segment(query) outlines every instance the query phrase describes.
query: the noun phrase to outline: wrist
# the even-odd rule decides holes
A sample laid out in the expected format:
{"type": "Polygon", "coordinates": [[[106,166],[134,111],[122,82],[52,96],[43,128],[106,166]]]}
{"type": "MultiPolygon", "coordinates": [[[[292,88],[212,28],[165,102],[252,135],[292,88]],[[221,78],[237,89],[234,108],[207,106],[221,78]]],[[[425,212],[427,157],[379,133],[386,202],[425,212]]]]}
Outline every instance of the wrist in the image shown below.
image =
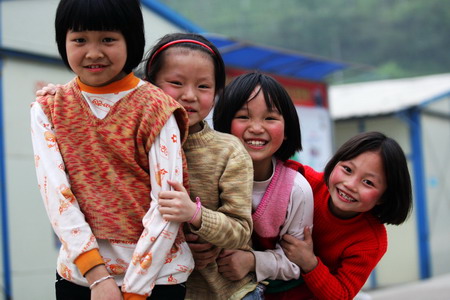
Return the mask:
{"type": "Polygon", "coordinates": [[[254,253],[252,252],[254,251],[245,251],[248,253],[247,257],[248,255],[248,260],[250,263],[250,268],[249,272],[255,272],[256,270],[256,257],[254,253]]]}
{"type": "Polygon", "coordinates": [[[318,260],[316,256],[315,256],[310,260],[311,261],[307,264],[302,268],[301,268],[304,273],[308,273],[312,271],[316,268],[318,264],[318,260]]]}
{"type": "Polygon", "coordinates": [[[98,265],[87,271],[84,277],[85,277],[88,282],[89,286],[90,286],[96,281],[102,278],[110,275],[106,268],[104,264],[100,265],[98,265]]]}
{"type": "Polygon", "coordinates": [[[108,276],[104,276],[90,284],[89,289],[91,290],[93,289],[98,285],[105,281],[112,279],[113,279],[115,278],[111,275],[106,275],[108,276]]]}
{"type": "Polygon", "coordinates": [[[196,197],[196,201],[195,205],[196,205],[195,211],[192,217],[188,222],[190,224],[197,229],[201,227],[201,217],[202,207],[201,202],[199,197],[196,197]]]}

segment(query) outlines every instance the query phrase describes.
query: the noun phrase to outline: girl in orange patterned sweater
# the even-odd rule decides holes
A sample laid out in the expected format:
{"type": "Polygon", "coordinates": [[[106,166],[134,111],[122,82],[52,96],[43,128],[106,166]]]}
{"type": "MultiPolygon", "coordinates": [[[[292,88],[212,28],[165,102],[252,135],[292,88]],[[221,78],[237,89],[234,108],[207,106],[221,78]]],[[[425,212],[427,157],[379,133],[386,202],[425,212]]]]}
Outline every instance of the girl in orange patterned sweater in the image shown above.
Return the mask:
{"type": "MultiPolygon", "coordinates": [[[[348,300],[353,299],[363,286],[370,274],[387,250],[387,234],[384,224],[400,225],[407,219],[412,207],[411,182],[404,153],[396,141],[378,132],[367,132],[355,136],[341,146],[325,167],[324,174],[304,165],[303,173],[313,189],[314,197],[314,230],[305,230],[305,240],[300,240],[286,234],[281,244],[289,259],[297,264],[301,269],[305,283],[297,291],[297,295],[288,299],[331,299],[348,300]]],[[[288,298],[276,298],[280,300],[288,298]]]]}
{"type": "Polygon", "coordinates": [[[58,90],[55,95],[38,98],[31,106],[32,137],[39,187],[51,223],[62,244],[58,258],[56,290],[57,299],[93,299],[97,300],[144,299],[184,299],[185,291],[184,283],[194,267],[192,255],[180,231],[180,223],[164,220],[158,209],[158,195],[160,191],[170,190],[169,179],[186,183],[186,164],[181,146],[188,133],[188,116],[179,104],[156,87],[135,77],[132,71],[142,59],[145,44],[142,13],[139,0],[61,0],[57,10],[55,24],[58,49],[65,64],[78,76],[58,90]]]}

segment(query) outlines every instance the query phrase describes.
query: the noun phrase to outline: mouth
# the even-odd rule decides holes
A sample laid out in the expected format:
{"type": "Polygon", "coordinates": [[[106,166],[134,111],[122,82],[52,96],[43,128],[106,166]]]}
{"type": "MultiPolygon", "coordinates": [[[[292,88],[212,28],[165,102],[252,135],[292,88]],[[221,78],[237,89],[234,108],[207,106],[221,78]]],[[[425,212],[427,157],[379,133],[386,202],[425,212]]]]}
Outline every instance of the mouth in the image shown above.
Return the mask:
{"type": "Polygon", "coordinates": [[[84,68],[89,69],[101,69],[107,67],[104,65],[97,64],[95,65],[89,65],[84,67],[84,68]]]}
{"type": "Polygon", "coordinates": [[[268,142],[264,140],[256,139],[248,139],[250,140],[245,140],[245,143],[250,146],[255,147],[260,147],[265,146],[268,142]]]}
{"type": "Polygon", "coordinates": [[[191,107],[184,107],[184,109],[185,109],[187,113],[194,113],[198,111],[196,110],[191,107]]]}
{"type": "Polygon", "coordinates": [[[356,202],[358,201],[346,193],[345,194],[342,190],[338,189],[337,190],[339,195],[341,199],[345,200],[344,201],[352,203],[356,202]]]}

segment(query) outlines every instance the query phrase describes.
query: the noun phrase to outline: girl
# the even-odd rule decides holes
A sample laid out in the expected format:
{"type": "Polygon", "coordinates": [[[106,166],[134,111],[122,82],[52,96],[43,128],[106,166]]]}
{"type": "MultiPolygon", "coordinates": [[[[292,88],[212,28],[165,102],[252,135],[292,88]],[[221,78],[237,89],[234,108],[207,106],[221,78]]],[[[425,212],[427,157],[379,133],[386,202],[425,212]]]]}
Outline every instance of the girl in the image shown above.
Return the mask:
{"type": "Polygon", "coordinates": [[[213,118],[215,129],[224,132],[229,132],[238,137],[252,158],[254,173],[252,212],[254,227],[252,238],[254,251],[230,250],[224,251],[218,259],[219,271],[226,277],[232,280],[237,280],[250,273],[255,273],[257,282],[267,279],[275,280],[268,285],[266,293],[273,293],[277,295],[291,295],[299,284],[300,269],[286,257],[279,243],[281,236],[287,233],[303,240],[303,231],[306,226],[312,226],[313,214],[313,198],[311,189],[305,178],[297,170],[297,165],[288,159],[301,149],[301,137],[299,121],[295,107],[285,89],[275,80],[269,76],[256,72],[252,72],[235,78],[227,87],[223,96],[216,105],[213,118]]]}
{"type": "MultiPolygon", "coordinates": [[[[181,104],[189,114],[189,136],[183,146],[184,151],[188,160],[190,177],[190,197],[185,189],[176,181],[168,181],[174,188],[175,192],[163,192],[159,194],[159,209],[165,220],[176,221],[188,220],[190,224],[188,236],[192,241],[189,245],[193,253],[196,265],[196,269],[189,278],[187,284],[187,299],[227,299],[232,296],[240,298],[239,294],[254,290],[256,284],[250,275],[238,281],[233,281],[221,276],[217,269],[216,258],[221,248],[247,248],[252,229],[251,212],[251,196],[253,175],[250,157],[238,139],[232,136],[212,130],[204,120],[214,104],[214,98],[222,93],[225,83],[225,72],[222,58],[216,47],[201,35],[184,33],[174,33],[162,37],[149,53],[144,72],[147,80],[157,85],[181,104]]],[[[50,85],[38,93],[54,93],[56,89],[50,85]]]]}
{"type": "Polygon", "coordinates": [[[182,181],[186,170],[181,151],[181,143],[187,134],[187,115],[180,105],[153,85],[142,81],[133,75],[132,70],[141,60],[145,44],[142,15],[139,0],[61,0],[57,9],[55,24],[57,47],[65,64],[77,75],[75,79],[58,89],[55,95],[38,98],[31,108],[32,137],[39,186],[50,221],[62,244],[58,258],[56,292],[57,299],[183,299],[185,294],[184,283],[194,266],[190,250],[182,235],[178,234],[181,222],[189,220],[191,216],[179,219],[175,222],[163,220],[157,208],[158,191],[170,189],[168,179],[182,181]]]}
{"type": "Polygon", "coordinates": [[[160,211],[168,221],[182,221],[183,211],[188,216],[195,215],[190,221],[189,231],[195,234],[195,242],[189,244],[196,260],[196,269],[189,278],[187,284],[187,299],[227,299],[242,289],[254,289],[256,284],[252,282],[251,276],[247,276],[238,281],[231,281],[219,274],[215,260],[219,248],[226,248],[230,249],[247,247],[252,228],[251,215],[251,195],[253,174],[250,157],[236,137],[212,130],[204,120],[213,106],[215,97],[221,95],[225,84],[225,73],[223,61],[219,52],[215,46],[201,35],[184,33],[165,35],[151,50],[146,64],[146,79],[160,87],[182,105],[189,114],[189,135],[183,147],[188,161],[190,182],[190,198],[182,186],[175,182],[171,182],[176,191],[170,192],[161,192],[159,196],[160,211]],[[205,250],[213,255],[205,257],[205,250]],[[197,204],[190,200],[197,199],[197,204]]]}
{"type": "Polygon", "coordinates": [[[408,218],[412,208],[411,182],[404,153],[396,141],[378,132],[367,132],[355,136],[341,146],[325,167],[324,173],[319,173],[308,167],[304,166],[304,175],[312,186],[315,201],[314,212],[315,225],[312,235],[310,230],[305,230],[305,240],[301,241],[290,235],[285,235],[281,244],[289,259],[296,263],[303,270],[303,278],[305,282],[295,299],[353,299],[365,283],[371,272],[387,250],[387,236],[384,224],[400,225],[408,218]]]}

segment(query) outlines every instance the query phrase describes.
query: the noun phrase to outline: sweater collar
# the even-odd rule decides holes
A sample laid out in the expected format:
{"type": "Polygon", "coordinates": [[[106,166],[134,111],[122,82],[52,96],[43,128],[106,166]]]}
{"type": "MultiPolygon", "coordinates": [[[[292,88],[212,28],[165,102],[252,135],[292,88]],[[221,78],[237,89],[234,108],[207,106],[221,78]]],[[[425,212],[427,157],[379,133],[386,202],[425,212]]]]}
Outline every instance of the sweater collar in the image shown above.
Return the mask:
{"type": "Polygon", "coordinates": [[[128,75],[121,79],[113,82],[105,86],[97,87],[93,87],[85,84],[80,81],[79,77],[76,78],[77,83],[81,91],[93,94],[106,94],[117,93],[130,90],[136,87],[139,83],[140,79],[135,76],[133,72],[128,74],[128,75]]]}
{"type": "Polygon", "coordinates": [[[214,138],[214,130],[210,128],[207,122],[203,121],[201,122],[202,128],[203,129],[198,132],[191,134],[189,134],[186,141],[183,146],[185,150],[189,149],[200,148],[204,147],[210,143],[214,138]]]}

